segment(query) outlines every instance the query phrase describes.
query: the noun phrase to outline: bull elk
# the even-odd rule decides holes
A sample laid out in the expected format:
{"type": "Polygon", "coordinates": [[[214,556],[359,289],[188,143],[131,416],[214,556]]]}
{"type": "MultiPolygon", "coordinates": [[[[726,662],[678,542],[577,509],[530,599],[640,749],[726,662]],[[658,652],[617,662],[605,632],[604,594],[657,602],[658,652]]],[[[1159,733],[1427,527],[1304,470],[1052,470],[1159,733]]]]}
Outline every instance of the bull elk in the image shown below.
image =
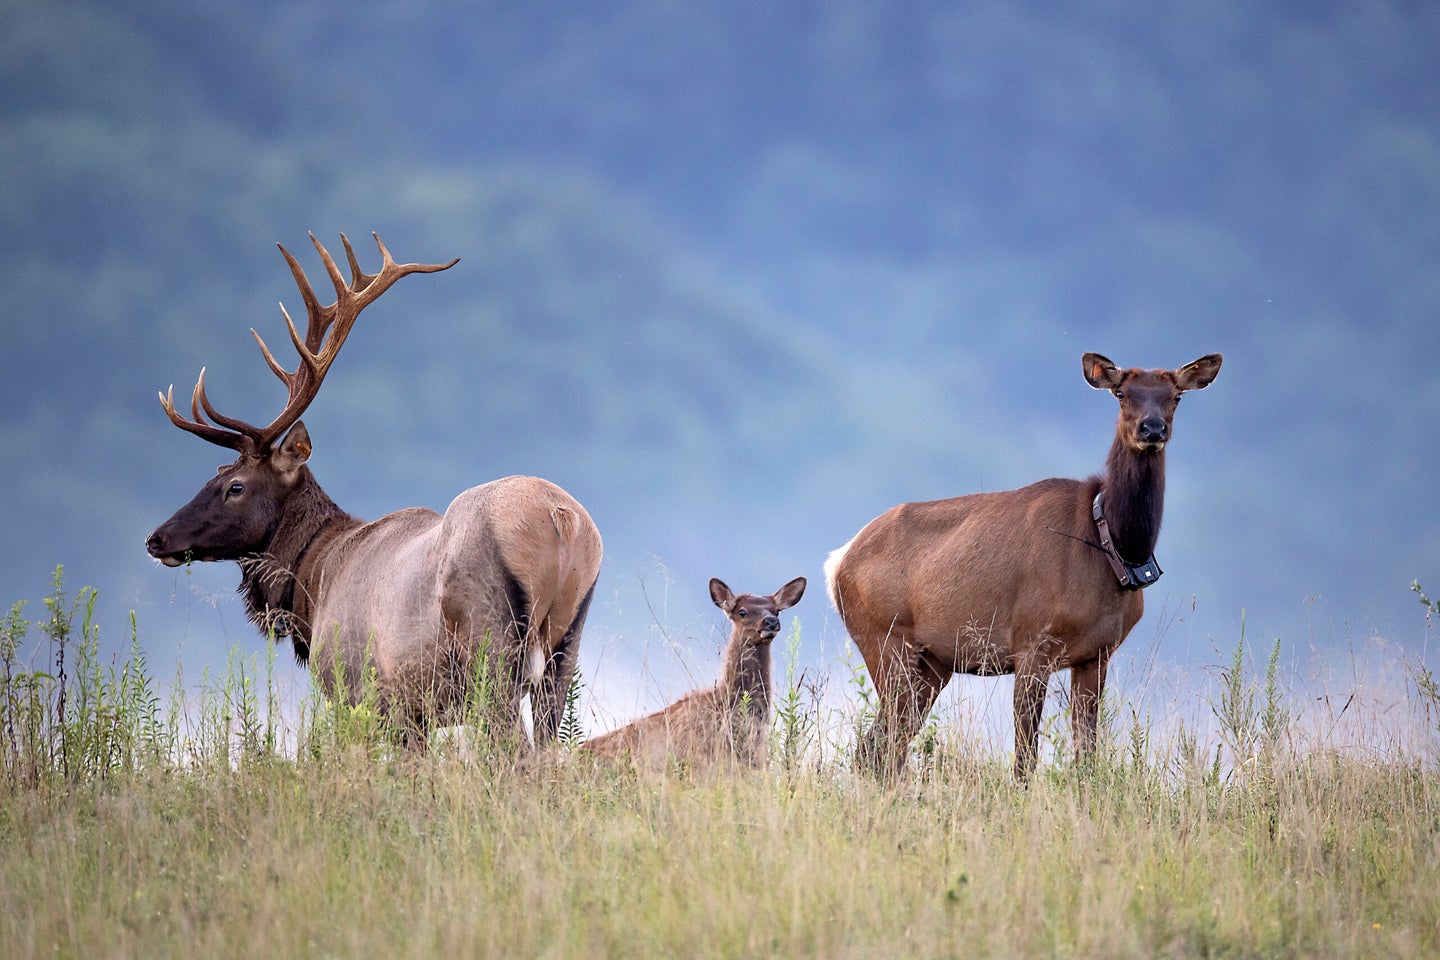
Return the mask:
{"type": "Polygon", "coordinates": [[[175,426],[239,454],[147,539],[148,553],[169,567],[192,561],[239,561],[242,592],[250,619],[263,631],[291,639],[298,661],[309,664],[328,696],[359,702],[367,665],[374,669],[381,709],[397,723],[411,744],[423,747],[429,727],[454,720],[464,703],[482,651],[492,660],[502,720],[518,730],[520,703],[530,696],[537,743],[553,739],[559,725],[603,551],[600,535],[585,509],[561,488],[541,478],[510,476],[461,492],[442,516],[426,508],[405,509],[366,523],[344,512],[324,493],[306,463],[313,449],[301,416],[314,398],[359,314],[404,275],[443,271],[457,263],[399,265],[375,234],[383,264],[377,275],[363,273],[348,240],[342,235],[352,277],[348,285],[329,253],[312,234],[311,239],[335,288],[336,302],[322,307],[296,258],[280,245],[308,312],[308,327],[303,339],[282,304],[281,310],[300,361],[292,372],[285,369],[252,329],[266,363],[289,390],[280,416],[263,428],[218,413],[207,398],[203,368],[193,391],[190,419],[176,412],[172,388],[159,399],[175,426]]]}
{"type": "Polygon", "coordinates": [[[857,750],[860,763],[885,776],[903,768],[911,740],[954,672],[988,676],[1014,673],[1015,776],[1023,781],[1034,767],[1044,697],[1052,671],[1070,668],[1072,733],[1078,755],[1094,752],[1097,716],[1109,659],[1144,612],[1141,591],[1161,574],[1153,555],[1162,519],[1166,449],[1177,403],[1184,392],[1206,388],[1217,376],[1223,358],[1213,353],[1174,371],[1121,369],[1100,354],[1085,353],[1082,373],[1093,388],[1112,391],[1120,406],[1116,432],[1102,475],[1085,479],[1049,479],[1015,490],[899,505],[871,521],[849,543],[830,554],[825,566],[829,594],[865,661],[877,691],[880,710],[857,750]]]}
{"type": "Polygon", "coordinates": [[[610,760],[628,759],[638,767],[662,770],[672,759],[703,767],[730,760],[752,767],[764,766],[770,715],[771,689],[771,643],[780,630],[779,613],[799,602],[808,582],[802,577],[794,579],[772,595],[735,594],[719,579],[709,580],[710,597],[733,623],[724,654],[719,682],[713,687],[690,693],[661,710],[587,742],[583,749],[597,757],[610,760]]]}

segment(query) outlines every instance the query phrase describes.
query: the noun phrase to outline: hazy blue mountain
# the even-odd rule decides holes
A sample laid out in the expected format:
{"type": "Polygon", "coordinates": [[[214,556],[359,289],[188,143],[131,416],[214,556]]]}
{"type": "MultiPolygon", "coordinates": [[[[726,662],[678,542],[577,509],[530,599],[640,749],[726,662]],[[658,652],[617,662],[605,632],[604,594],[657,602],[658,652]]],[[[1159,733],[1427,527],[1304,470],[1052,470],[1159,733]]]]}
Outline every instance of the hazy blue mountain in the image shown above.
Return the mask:
{"type": "MultiPolygon", "coordinates": [[[[58,562],[73,586],[98,586],[107,643],[121,644],[132,607],[154,663],[215,664],[233,643],[259,644],[230,595],[235,569],[160,570],[143,554],[143,535],[190,495],[227,454],[171,428],[153,397],[157,387],[187,394],[201,365],[221,409],[267,421],[283,399],[247,333],[285,344],[277,301],[299,302],[274,242],[284,242],[323,284],[306,231],[335,248],[343,230],[367,259],[375,229],[401,260],[463,259],[447,274],[406,279],[365,315],[310,413],[317,475],[341,505],[368,518],[413,503],[440,508],[465,486],[517,471],[552,477],[588,505],[606,539],[606,562],[585,665],[614,687],[667,669],[655,621],[709,670],[707,577],[766,592],[804,573],[807,655],[825,663],[844,647],[820,588],[823,556],[891,504],[1098,471],[1113,428],[1114,402],[1080,379],[1079,354],[1095,349],[1126,365],[1175,366],[1215,350],[1227,357],[1220,379],[1179,411],[1160,561],[1167,572],[1130,644],[1164,662],[1188,663],[1234,643],[1244,609],[1251,637],[1284,639],[1291,663],[1380,634],[1417,658],[1425,631],[1408,582],[1440,580],[1435,425],[1440,404],[1434,329],[1440,301],[1440,9],[1394,1],[1288,10],[1111,3],[1086,11],[1048,5],[903,3],[487,5],[464,14],[438,4],[321,4],[19,3],[0,13],[0,279],[6,294],[0,372],[3,599],[40,599],[58,562]]],[[[679,691],[653,680],[657,701],[679,691]]]]}

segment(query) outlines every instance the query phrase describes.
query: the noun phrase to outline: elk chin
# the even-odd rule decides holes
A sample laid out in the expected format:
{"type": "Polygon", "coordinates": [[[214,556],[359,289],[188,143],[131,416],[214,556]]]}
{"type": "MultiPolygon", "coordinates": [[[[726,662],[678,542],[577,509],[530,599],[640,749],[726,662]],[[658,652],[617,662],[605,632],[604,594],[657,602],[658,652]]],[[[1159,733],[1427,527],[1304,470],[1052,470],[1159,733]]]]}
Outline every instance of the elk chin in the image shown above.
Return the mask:
{"type": "Polygon", "coordinates": [[[182,566],[188,563],[202,560],[193,550],[172,551],[163,549],[159,544],[147,544],[147,552],[156,560],[165,566],[173,568],[182,566]]]}
{"type": "Polygon", "coordinates": [[[162,543],[152,547],[147,544],[147,550],[153,558],[168,567],[178,567],[193,563],[233,561],[242,562],[249,556],[254,556],[253,552],[237,552],[227,549],[205,548],[193,547],[181,549],[166,548],[162,543]]]}
{"type": "Polygon", "coordinates": [[[203,552],[193,547],[177,548],[172,537],[168,536],[163,525],[148,537],[146,543],[147,554],[167,567],[179,567],[194,562],[200,562],[221,559],[215,555],[203,552]]]}

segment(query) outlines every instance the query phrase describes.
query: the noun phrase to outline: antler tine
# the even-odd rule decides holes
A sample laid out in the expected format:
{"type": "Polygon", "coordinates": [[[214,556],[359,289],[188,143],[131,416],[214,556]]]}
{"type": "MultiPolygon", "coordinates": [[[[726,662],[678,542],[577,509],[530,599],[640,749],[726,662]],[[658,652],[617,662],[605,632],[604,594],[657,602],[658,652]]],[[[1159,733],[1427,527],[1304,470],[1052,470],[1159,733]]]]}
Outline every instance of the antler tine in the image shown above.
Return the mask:
{"type": "Polygon", "coordinates": [[[220,414],[211,405],[204,387],[205,370],[203,367],[192,396],[192,413],[197,421],[202,419],[196,403],[215,424],[241,435],[252,438],[259,433],[259,429],[247,422],[220,414]]]}
{"type": "MultiPolygon", "coordinates": [[[[335,303],[331,305],[331,310],[338,312],[340,308],[340,304],[347,299],[347,294],[354,292],[344,279],[334,260],[326,248],[318,240],[311,232],[309,236],[312,243],[320,256],[335,289],[337,298],[335,303]]],[[[346,238],[341,233],[342,241],[346,238]]],[[[348,251],[349,244],[347,240],[346,245],[348,251]]]]}
{"type": "MultiPolygon", "coordinates": [[[[293,321],[282,302],[279,307],[286,322],[291,341],[305,365],[313,370],[317,366],[318,358],[301,338],[293,321]]],[[[270,350],[256,330],[252,327],[251,332],[262,352],[263,356],[271,370],[288,386],[299,372],[299,367],[295,372],[286,371],[273,356],[270,350]]]]}
{"type": "MultiPolygon", "coordinates": [[[[251,332],[258,345],[267,364],[271,370],[282,382],[289,383],[291,374],[278,363],[258,332],[252,327],[251,332]]],[[[298,341],[298,335],[290,318],[282,303],[280,308],[290,328],[292,341],[298,341]]]]}
{"type": "Polygon", "coordinates": [[[347,236],[342,232],[340,235],[346,252],[352,276],[351,289],[357,291],[368,284],[374,279],[375,275],[366,273],[361,269],[347,236]]]}
{"type": "Polygon", "coordinates": [[[412,273],[431,273],[444,271],[458,263],[460,258],[455,258],[445,264],[425,264],[413,263],[397,265],[379,237],[378,233],[372,232],[372,236],[375,240],[378,248],[387,263],[396,267],[400,272],[399,277],[412,273]]]}
{"type": "Polygon", "coordinates": [[[186,419],[176,411],[173,396],[174,385],[170,385],[168,392],[158,392],[162,407],[173,424],[210,442],[242,452],[250,448],[253,439],[250,433],[254,428],[242,422],[217,416],[211,407],[204,393],[205,370],[203,367],[192,395],[192,419],[186,419]],[[228,429],[206,422],[199,410],[202,404],[211,417],[228,429]]]}
{"type": "Polygon", "coordinates": [[[333,317],[334,305],[329,308],[322,308],[304,271],[294,256],[281,244],[276,244],[289,266],[305,305],[309,321],[307,329],[306,344],[312,353],[319,350],[324,333],[333,317]]]}

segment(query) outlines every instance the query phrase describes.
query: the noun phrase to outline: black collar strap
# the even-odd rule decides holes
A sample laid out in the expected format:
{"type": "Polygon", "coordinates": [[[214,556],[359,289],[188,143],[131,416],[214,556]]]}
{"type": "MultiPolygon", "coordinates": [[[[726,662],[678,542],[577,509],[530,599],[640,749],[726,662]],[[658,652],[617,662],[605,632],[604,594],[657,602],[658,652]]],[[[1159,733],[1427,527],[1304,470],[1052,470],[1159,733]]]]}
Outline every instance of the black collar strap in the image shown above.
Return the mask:
{"type": "Polygon", "coordinates": [[[1143,564],[1131,564],[1121,557],[1111,538],[1108,522],[1104,514],[1102,504],[1103,491],[1096,494],[1092,504],[1092,514],[1099,536],[1099,544],[1117,578],[1122,589],[1131,590],[1142,589],[1154,583],[1163,574],[1153,554],[1143,564]]]}

